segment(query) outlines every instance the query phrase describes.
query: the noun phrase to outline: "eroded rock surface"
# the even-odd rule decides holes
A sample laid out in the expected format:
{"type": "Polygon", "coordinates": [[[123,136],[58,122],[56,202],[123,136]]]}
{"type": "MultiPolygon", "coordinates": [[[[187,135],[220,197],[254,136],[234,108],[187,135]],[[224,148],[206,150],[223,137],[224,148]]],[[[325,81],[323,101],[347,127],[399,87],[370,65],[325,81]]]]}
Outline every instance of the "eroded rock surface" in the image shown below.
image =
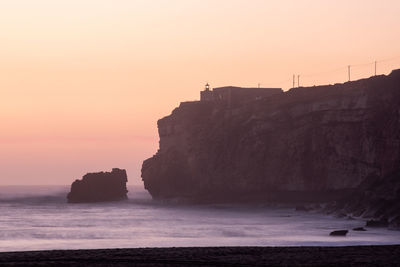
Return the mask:
{"type": "Polygon", "coordinates": [[[69,203],[101,202],[110,201],[116,201],[123,200],[127,199],[127,193],[128,191],[126,187],[127,179],[127,175],[125,170],[116,168],[113,168],[111,172],[105,172],[89,173],[83,176],[81,180],[76,180],[72,183],[70,192],[67,197],[69,203]]]}
{"type": "Polygon", "coordinates": [[[400,230],[399,217],[400,219],[400,170],[393,173],[382,178],[375,177],[373,178],[367,179],[358,187],[356,192],[350,196],[339,201],[338,201],[333,205],[336,210],[340,210],[357,217],[362,217],[368,220],[366,224],[367,227],[388,227],[392,229],[400,230]]]}

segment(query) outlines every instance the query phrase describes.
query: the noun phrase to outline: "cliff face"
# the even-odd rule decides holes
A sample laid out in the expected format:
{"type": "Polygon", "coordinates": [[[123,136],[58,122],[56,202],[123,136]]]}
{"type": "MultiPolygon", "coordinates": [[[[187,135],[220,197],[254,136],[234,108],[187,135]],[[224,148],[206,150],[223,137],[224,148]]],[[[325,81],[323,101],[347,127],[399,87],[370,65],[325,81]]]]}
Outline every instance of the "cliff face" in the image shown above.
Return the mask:
{"type": "Polygon", "coordinates": [[[183,103],[168,116],[158,121],[160,140],[160,148],[153,157],[143,162],[142,175],[145,187],[155,199],[172,198],[185,198],[194,201],[255,201],[276,200],[280,201],[293,200],[327,200],[339,198],[355,189],[366,179],[375,179],[381,181],[399,169],[400,157],[400,70],[395,70],[388,76],[378,76],[362,80],[329,86],[297,88],[265,98],[245,103],[232,109],[214,102],[191,102],[183,103]]]}
{"type": "Polygon", "coordinates": [[[67,197],[69,203],[101,202],[108,201],[115,201],[127,199],[127,193],[128,191],[126,187],[127,179],[127,175],[125,170],[116,168],[113,168],[111,172],[107,172],[89,173],[83,176],[81,180],[76,180],[72,183],[70,192],[67,197]]]}

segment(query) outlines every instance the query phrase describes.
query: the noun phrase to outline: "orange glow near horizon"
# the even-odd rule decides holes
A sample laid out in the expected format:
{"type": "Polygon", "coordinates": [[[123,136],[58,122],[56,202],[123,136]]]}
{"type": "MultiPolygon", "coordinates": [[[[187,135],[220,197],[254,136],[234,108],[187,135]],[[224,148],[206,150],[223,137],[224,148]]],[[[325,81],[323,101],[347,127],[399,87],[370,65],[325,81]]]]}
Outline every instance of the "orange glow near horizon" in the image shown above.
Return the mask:
{"type": "Polygon", "coordinates": [[[0,184],[68,184],[90,171],[108,171],[113,167],[128,169],[129,184],[140,183],[141,162],[155,153],[158,147],[157,120],[169,114],[182,101],[199,99],[199,92],[207,81],[214,87],[229,85],[256,87],[259,83],[265,87],[280,87],[287,91],[292,85],[292,74],[299,75],[302,86],[343,82],[347,80],[347,65],[352,65],[352,79],[366,78],[374,74],[374,60],[389,60],[378,62],[378,74],[387,74],[393,69],[400,67],[400,20],[398,14],[400,2],[395,0],[372,1],[368,0],[334,1],[298,0],[294,1],[196,0],[114,1],[110,0],[64,1],[38,0],[10,0],[0,2],[0,184]]]}

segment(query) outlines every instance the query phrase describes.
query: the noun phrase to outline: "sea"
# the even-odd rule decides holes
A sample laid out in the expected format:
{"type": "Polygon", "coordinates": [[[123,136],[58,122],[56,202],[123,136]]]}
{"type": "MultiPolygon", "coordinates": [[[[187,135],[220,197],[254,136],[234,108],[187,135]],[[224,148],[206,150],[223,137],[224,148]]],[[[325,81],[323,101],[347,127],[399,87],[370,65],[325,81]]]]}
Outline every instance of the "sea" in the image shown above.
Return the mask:
{"type": "Polygon", "coordinates": [[[205,246],[342,246],[400,244],[400,231],[393,231],[382,228],[369,228],[364,232],[352,231],[351,229],[366,225],[363,220],[336,217],[313,212],[298,211],[288,207],[225,205],[185,205],[153,201],[143,186],[129,186],[129,200],[119,202],[80,204],[68,204],[66,198],[70,186],[0,186],[0,252],[66,249],[126,248],[147,247],[182,247],[205,246]],[[328,236],[332,230],[349,229],[349,234],[344,237],[328,236]]]}

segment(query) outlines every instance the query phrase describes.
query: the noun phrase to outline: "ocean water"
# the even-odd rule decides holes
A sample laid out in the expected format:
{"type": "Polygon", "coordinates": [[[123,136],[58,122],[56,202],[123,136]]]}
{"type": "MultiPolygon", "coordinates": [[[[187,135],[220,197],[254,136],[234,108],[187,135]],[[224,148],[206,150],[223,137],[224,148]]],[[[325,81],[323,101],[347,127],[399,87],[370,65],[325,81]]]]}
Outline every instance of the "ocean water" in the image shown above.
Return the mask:
{"type": "Polygon", "coordinates": [[[173,205],[154,202],[141,186],[129,186],[129,200],[121,202],[86,204],[66,204],[66,196],[69,186],[1,186],[0,191],[0,251],[14,251],[60,249],[124,248],[137,247],[204,246],[334,246],[388,244],[400,244],[400,231],[393,231],[382,229],[367,228],[366,232],[350,231],[346,237],[329,237],[329,231],[364,226],[364,222],[359,220],[341,219],[315,213],[302,212],[287,208],[256,207],[224,205],[173,205]]]}

